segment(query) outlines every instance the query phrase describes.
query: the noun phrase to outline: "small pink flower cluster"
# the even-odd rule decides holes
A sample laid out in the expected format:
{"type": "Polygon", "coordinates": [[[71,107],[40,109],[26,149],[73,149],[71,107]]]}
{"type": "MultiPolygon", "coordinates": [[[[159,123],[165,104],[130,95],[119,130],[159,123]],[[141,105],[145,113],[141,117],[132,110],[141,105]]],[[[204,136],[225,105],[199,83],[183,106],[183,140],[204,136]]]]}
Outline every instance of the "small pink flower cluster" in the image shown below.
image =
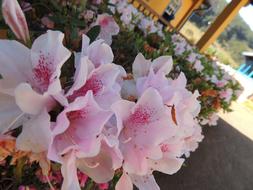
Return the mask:
{"type": "Polygon", "coordinates": [[[164,37],[163,29],[163,25],[160,23],[156,22],[152,19],[151,18],[146,16],[140,12],[131,4],[124,0],[110,0],[109,3],[114,5],[113,7],[109,6],[109,7],[112,11],[114,13],[117,11],[121,16],[120,15],[120,19],[125,27],[126,27],[130,30],[135,28],[135,26],[137,26],[143,31],[145,35],[152,33],[157,33],[159,36],[164,37]]]}
{"type": "Polygon", "coordinates": [[[184,38],[177,34],[173,34],[175,35],[172,35],[172,41],[175,47],[174,50],[175,50],[175,54],[178,56],[182,55],[186,53],[189,54],[186,59],[186,60],[192,64],[193,64],[193,68],[198,72],[199,72],[203,71],[204,67],[199,59],[203,56],[199,54],[195,52],[194,53],[194,48],[190,46],[184,38]]]}

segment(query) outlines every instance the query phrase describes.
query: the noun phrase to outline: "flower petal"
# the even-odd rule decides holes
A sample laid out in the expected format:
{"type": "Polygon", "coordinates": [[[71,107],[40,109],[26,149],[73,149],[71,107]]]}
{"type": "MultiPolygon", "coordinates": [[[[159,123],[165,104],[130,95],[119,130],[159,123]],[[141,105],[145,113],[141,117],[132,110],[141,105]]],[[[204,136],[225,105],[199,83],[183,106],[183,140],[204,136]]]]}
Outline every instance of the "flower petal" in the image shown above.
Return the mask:
{"type": "Polygon", "coordinates": [[[28,77],[31,72],[32,68],[31,67],[30,54],[30,50],[26,47],[20,43],[16,41],[6,40],[0,40],[0,74],[3,78],[7,80],[9,79],[13,80],[18,84],[22,82],[28,81],[28,77]],[[15,52],[15,56],[14,57],[13,52],[15,52]]]}
{"type": "Polygon", "coordinates": [[[95,66],[96,68],[103,64],[113,63],[114,56],[111,47],[104,42],[104,40],[97,40],[92,43],[88,46],[89,40],[87,36],[85,35],[83,35],[82,52],[82,56],[88,56],[88,57],[92,62],[95,66]]]}
{"type": "Polygon", "coordinates": [[[88,62],[90,62],[87,56],[83,57],[76,58],[76,62],[78,62],[80,63],[76,63],[75,66],[76,70],[74,78],[74,83],[67,93],[66,96],[69,96],[73,94],[74,92],[75,91],[81,88],[85,83],[87,79],[88,75],[88,62]]]}
{"type": "Polygon", "coordinates": [[[0,133],[4,133],[8,131],[9,129],[13,129],[22,125],[26,118],[25,116],[18,106],[16,105],[15,98],[12,96],[7,95],[0,92],[0,133]]]}
{"type": "Polygon", "coordinates": [[[117,123],[117,127],[118,131],[117,130],[117,135],[119,135],[123,127],[123,121],[127,119],[129,115],[129,112],[131,112],[131,110],[134,106],[135,104],[132,102],[124,100],[122,100],[115,102],[111,107],[111,108],[116,116],[117,123]]]}
{"type": "Polygon", "coordinates": [[[38,153],[43,152],[48,150],[48,147],[52,140],[52,133],[50,127],[50,117],[46,110],[43,110],[40,114],[34,117],[30,120],[23,124],[22,133],[18,136],[16,144],[17,148],[17,149],[25,151],[31,151],[35,153],[38,153]]]}
{"type": "Polygon", "coordinates": [[[101,109],[94,99],[91,91],[88,91],[85,97],[78,97],[75,101],[71,103],[58,115],[56,125],[53,130],[53,132],[56,136],[52,145],[55,148],[52,148],[52,153],[63,154],[72,149],[82,152],[82,157],[91,157],[97,155],[100,149],[100,143],[102,136],[101,134],[104,126],[111,116],[112,116],[112,112],[101,109]]]}
{"type": "Polygon", "coordinates": [[[163,158],[165,159],[157,160],[150,160],[149,163],[150,166],[153,170],[163,172],[163,173],[171,175],[177,172],[181,167],[184,162],[184,159],[180,158],[163,158]]]}
{"type": "Polygon", "coordinates": [[[100,25],[101,28],[100,33],[98,37],[100,39],[104,39],[107,44],[111,45],[112,41],[112,36],[118,34],[120,29],[119,27],[112,16],[106,13],[104,14],[98,15],[97,18],[95,25],[100,25]]]}
{"type": "Polygon", "coordinates": [[[21,8],[17,0],[3,0],[2,3],[2,13],[4,17],[5,21],[9,26],[12,30],[18,39],[22,40],[25,42],[26,42],[30,39],[29,34],[28,28],[26,20],[24,13],[21,8]]]}
{"type": "Polygon", "coordinates": [[[169,74],[169,73],[171,70],[173,65],[173,61],[171,56],[160,56],[159,58],[155,59],[152,63],[152,68],[153,68],[155,73],[157,73],[161,72],[165,74],[165,75],[169,74]]]}
{"type": "Polygon", "coordinates": [[[93,179],[96,183],[104,183],[108,182],[113,179],[114,174],[116,169],[117,169],[121,166],[122,162],[122,158],[120,153],[117,149],[109,147],[104,141],[102,144],[100,153],[96,156],[91,158],[86,158],[78,160],[78,168],[83,172],[93,179]]]}
{"type": "Polygon", "coordinates": [[[144,77],[148,75],[151,65],[151,61],[150,60],[146,60],[144,56],[143,55],[139,53],[136,57],[135,59],[132,68],[133,66],[133,74],[135,79],[139,78],[140,77],[144,77]]]}
{"type": "Polygon", "coordinates": [[[62,173],[64,179],[63,182],[61,190],[81,190],[78,179],[77,174],[76,160],[75,155],[73,150],[72,152],[71,152],[63,157],[63,161],[61,169],[61,173],[62,173]]]}
{"type": "MultiPolygon", "coordinates": [[[[66,48],[62,45],[64,34],[58,31],[50,31],[50,29],[47,33],[40,36],[35,40],[32,46],[31,53],[31,57],[33,69],[33,76],[30,82],[33,86],[35,88],[41,93],[46,92],[50,85],[55,81],[59,84],[61,83],[58,81],[61,73],[61,68],[65,61],[71,56],[71,52],[66,48]]],[[[58,88],[53,91],[62,91],[58,84],[57,86],[58,88]]]]}
{"type": "Polygon", "coordinates": [[[175,128],[171,123],[173,122],[170,118],[167,112],[167,107],[163,103],[162,99],[158,92],[155,89],[149,88],[144,93],[138,101],[136,105],[132,102],[124,101],[120,101],[116,103],[112,106],[112,109],[115,113],[117,120],[118,129],[120,132],[119,138],[120,142],[120,146],[119,146],[124,158],[124,162],[123,167],[126,172],[133,173],[137,173],[140,175],[144,175],[148,170],[147,159],[148,155],[150,155],[154,148],[160,146],[158,145],[175,133],[175,128]],[[148,141],[145,139],[149,139],[148,141]]]}
{"type": "Polygon", "coordinates": [[[177,79],[176,79],[172,81],[172,85],[177,88],[181,88],[181,89],[186,87],[187,81],[187,80],[183,72],[181,72],[177,79]]]}
{"type": "Polygon", "coordinates": [[[15,93],[15,97],[17,105],[19,106],[22,111],[26,113],[35,115],[41,112],[44,108],[48,108],[49,111],[52,106],[53,106],[55,102],[54,101],[50,96],[46,95],[41,95],[34,91],[29,84],[25,83],[22,83],[16,88],[15,93]]]}
{"type": "Polygon", "coordinates": [[[130,175],[131,178],[134,184],[135,185],[137,186],[139,190],[160,190],[160,188],[157,184],[153,175],[140,176],[134,175],[130,175]]]}
{"type": "Polygon", "coordinates": [[[136,81],[136,86],[139,97],[140,96],[142,95],[144,91],[150,87],[154,88],[154,89],[158,90],[159,94],[162,95],[163,99],[165,98],[163,97],[167,95],[165,94],[164,93],[165,89],[167,89],[168,85],[168,81],[164,74],[164,73],[161,72],[156,74],[151,70],[148,76],[146,77],[138,78],[136,81]]]}
{"type": "Polygon", "coordinates": [[[123,173],[116,185],[115,190],[133,190],[133,184],[130,177],[124,172],[123,173]]]}
{"type": "Polygon", "coordinates": [[[74,91],[72,95],[68,96],[69,101],[73,101],[76,98],[80,96],[85,96],[90,89],[93,93],[96,100],[102,108],[108,109],[113,102],[120,99],[120,88],[114,88],[117,83],[116,81],[118,76],[120,73],[119,67],[113,64],[104,64],[106,65],[102,65],[96,69],[91,72],[86,82],[82,87],[77,90],[74,91]]]}

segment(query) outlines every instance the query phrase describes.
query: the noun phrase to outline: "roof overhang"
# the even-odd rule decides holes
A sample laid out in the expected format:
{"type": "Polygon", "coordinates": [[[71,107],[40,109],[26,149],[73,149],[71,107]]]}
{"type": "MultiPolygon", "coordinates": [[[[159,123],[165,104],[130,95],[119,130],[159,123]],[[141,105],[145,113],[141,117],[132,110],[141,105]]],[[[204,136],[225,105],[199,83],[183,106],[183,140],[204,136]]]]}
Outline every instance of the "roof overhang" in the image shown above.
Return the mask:
{"type": "Polygon", "coordinates": [[[249,57],[253,57],[253,52],[243,52],[242,55],[245,56],[249,57]]]}

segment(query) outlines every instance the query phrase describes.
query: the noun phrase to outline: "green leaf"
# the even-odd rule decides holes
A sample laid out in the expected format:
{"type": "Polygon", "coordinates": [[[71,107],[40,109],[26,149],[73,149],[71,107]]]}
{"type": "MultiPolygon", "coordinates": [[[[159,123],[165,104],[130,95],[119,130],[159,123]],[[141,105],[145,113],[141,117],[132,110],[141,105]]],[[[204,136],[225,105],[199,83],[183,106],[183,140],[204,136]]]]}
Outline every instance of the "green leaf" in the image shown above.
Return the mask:
{"type": "Polygon", "coordinates": [[[54,0],[50,0],[50,2],[56,10],[60,11],[61,13],[62,10],[58,3],[54,0]]]}
{"type": "Polygon", "coordinates": [[[57,24],[65,24],[67,21],[66,17],[62,16],[58,14],[56,14],[52,16],[48,16],[50,17],[48,18],[57,24]]]}
{"type": "Polygon", "coordinates": [[[71,21],[72,24],[79,27],[85,27],[86,25],[85,21],[84,20],[80,20],[75,18],[72,18],[71,21]]]}
{"type": "Polygon", "coordinates": [[[71,36],[72,41],[73,40],[78,38],[78,29],[75,27],[73,27],[71,33],[70,38],[71,36]]]}
{"type": "Polygon", "coordinates": [[[87,35],[90,39],[91,42],[95,41],[95,40],[98,36],[101,30],[101,27],[98,25],[97,25],[93,27],[87,32],[87,35]]]}

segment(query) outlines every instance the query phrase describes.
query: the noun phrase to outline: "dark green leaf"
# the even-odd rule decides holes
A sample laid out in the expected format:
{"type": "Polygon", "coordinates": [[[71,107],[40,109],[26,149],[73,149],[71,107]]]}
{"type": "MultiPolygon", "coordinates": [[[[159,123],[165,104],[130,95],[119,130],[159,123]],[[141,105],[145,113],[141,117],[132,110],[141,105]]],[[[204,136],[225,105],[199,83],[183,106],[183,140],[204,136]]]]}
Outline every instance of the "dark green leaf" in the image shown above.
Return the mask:
{"type": "Polygon", "coordinates": [[[99,25],[97,25],[93,27],[88,31],[87,35],[90,39],[91,42],[93,42],[98,36],[100,32],[101,28],[99,25]]]}

